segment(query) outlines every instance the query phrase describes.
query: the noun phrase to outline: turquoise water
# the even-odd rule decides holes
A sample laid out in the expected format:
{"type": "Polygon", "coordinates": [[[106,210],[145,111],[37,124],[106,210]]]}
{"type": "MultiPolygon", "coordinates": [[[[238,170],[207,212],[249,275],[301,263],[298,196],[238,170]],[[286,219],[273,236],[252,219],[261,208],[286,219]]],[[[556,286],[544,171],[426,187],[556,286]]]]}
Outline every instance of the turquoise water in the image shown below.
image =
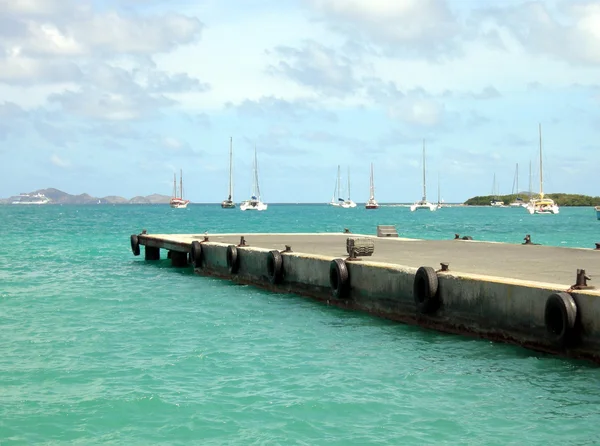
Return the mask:
{"type": "Polygon", "coordinates": [[[207,206],[191,206],[186,210],[173,210],[165,206],[90,206],[0,207],[0,445],[9,444],[297,444],[306,445],[323,444],[596,444],[600,413],[600,371],[587,363],[555,358],[511,346],[438,333],[337,309],[298,296],[274,294],[172,268],[167,259],[153,264],[131,255],[128,236],[145,228],[150,232],[181,232],[340,231],[346,227],[355,232],[374,233],[376,224],[395,224],[403,237],[452,238],[455,232],[478,239],[520,243],[527,232],[535,242],[563,246],[594,247],[600,226],[592,209],[562,209],[558,216],[530,216],[520,209],[449,208],[433,213],[394,208],[341,210],[315,205],[271,206],[266,213],[247,213],[207,206]]]}

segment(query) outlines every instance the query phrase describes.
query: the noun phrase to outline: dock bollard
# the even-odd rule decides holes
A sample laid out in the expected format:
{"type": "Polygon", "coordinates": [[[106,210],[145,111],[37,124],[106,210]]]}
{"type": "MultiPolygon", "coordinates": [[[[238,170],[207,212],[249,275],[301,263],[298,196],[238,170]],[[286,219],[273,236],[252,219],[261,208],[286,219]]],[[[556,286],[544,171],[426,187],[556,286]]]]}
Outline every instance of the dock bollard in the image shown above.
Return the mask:
{"type": "Polygon", "coordinates": [[[240,239],[240,241],[238,245],[237,244],[238,248],[240,246],[247,246],[244,236],[241,236],[240,239]]]}
{"type": "Polygon", "coordinates": [[[442,262],[440,263],[441,267],[440,272],[445,272],[449,271],[449,263],[447,262],[442,262]]]}

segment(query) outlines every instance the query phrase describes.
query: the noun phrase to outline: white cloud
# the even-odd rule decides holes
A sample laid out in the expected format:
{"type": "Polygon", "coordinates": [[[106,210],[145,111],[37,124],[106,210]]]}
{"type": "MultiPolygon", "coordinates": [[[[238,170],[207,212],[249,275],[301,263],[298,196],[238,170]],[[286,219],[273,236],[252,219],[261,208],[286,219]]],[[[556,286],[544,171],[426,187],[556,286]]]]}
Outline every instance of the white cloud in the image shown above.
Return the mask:
{"type": "Polygon", "coordinates": [[[575,63],[600,65],[600,3],[596,1],[560,1],[561,20],[544,3],[537,0],[514,7],[508,8],[498,8],[485,11],[485,17],[507,30],[529,53],[550,55],[563,60],[575,63]]]}
{"type": "Polygon", "coordinates": [[[445,0],[406,0],[400,1],[378,0],[308,0],[309,4],[328,21],[333,29],[338,30],[352,38],[364,38],[392,53],[400,53],[420,57],[436,57],[454,51],[461,30],[458,22],[445,0]]]}
{"type": "Polygon", "coordinates": [[[67,160],[60,158],[57,154],[53,154],[50,159],[51,163],[56,166],[59,167],[63,168],[67,168],[71,166],[71,163],[67,160]]]}

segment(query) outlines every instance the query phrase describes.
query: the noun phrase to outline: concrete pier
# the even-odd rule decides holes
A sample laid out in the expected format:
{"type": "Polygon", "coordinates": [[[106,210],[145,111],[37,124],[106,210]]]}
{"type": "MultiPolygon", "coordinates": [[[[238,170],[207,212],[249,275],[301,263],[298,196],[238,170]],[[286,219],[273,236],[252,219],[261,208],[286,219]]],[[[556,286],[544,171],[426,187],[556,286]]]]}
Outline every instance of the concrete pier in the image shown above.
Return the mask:
{"type": "Polygon", "coordinates": [[[175,266],[185,266],[182,259],[188,256],[199,274],[216,276],[281,292],[290,292],[318,299],[332,305],[365,311],[383,317],[448,332],[472,335],[521,345],[535,350],[600,362],[600,293],[587,279],[600,271],[600,254],[597,250],[552,247],[529,244],[517,245],[461,240],[432,241],[366,235],[330,234],[139,234],[136,240],[152,253],[147,259],[156,257],[155,249],[167,249],[175,266]],[[348,237],[370,238],[373,242],[372,256],[351,259],[346,249],[348,237]]]}

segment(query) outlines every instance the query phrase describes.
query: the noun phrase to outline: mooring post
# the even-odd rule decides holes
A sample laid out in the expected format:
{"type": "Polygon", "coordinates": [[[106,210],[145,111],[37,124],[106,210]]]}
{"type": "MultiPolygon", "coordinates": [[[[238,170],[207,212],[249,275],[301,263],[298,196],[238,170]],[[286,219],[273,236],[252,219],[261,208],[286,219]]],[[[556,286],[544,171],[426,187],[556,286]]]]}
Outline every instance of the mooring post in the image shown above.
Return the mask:
{"type": "Polygon", "coordinates": [[[591,278],[587,276],[586,275],[586,271],[583,269],[577,269],[576,282],[575,287],[580,287],[585,288],[583,287],[588,287],[587,280],[591,280],[591,278]]]}
{"type": "Polygon", "coordinates": [[[441,272],[445,272],[449,271],[449,263],[447,262],[442,262],[440,263],[441,267],[441,272]]]}
{"type": "Polygon", "coordinates": [[[175,251],[171,251],[171,260],[172,266],[177,267],[186,267],[188,264],[188,253],[186,252],[175,251]]]}
{"type": "Polygon", "coordinates": [[[160,248],[148,246],[145,246],[145,260],[150,261],[160,260],[160,248]]]}

